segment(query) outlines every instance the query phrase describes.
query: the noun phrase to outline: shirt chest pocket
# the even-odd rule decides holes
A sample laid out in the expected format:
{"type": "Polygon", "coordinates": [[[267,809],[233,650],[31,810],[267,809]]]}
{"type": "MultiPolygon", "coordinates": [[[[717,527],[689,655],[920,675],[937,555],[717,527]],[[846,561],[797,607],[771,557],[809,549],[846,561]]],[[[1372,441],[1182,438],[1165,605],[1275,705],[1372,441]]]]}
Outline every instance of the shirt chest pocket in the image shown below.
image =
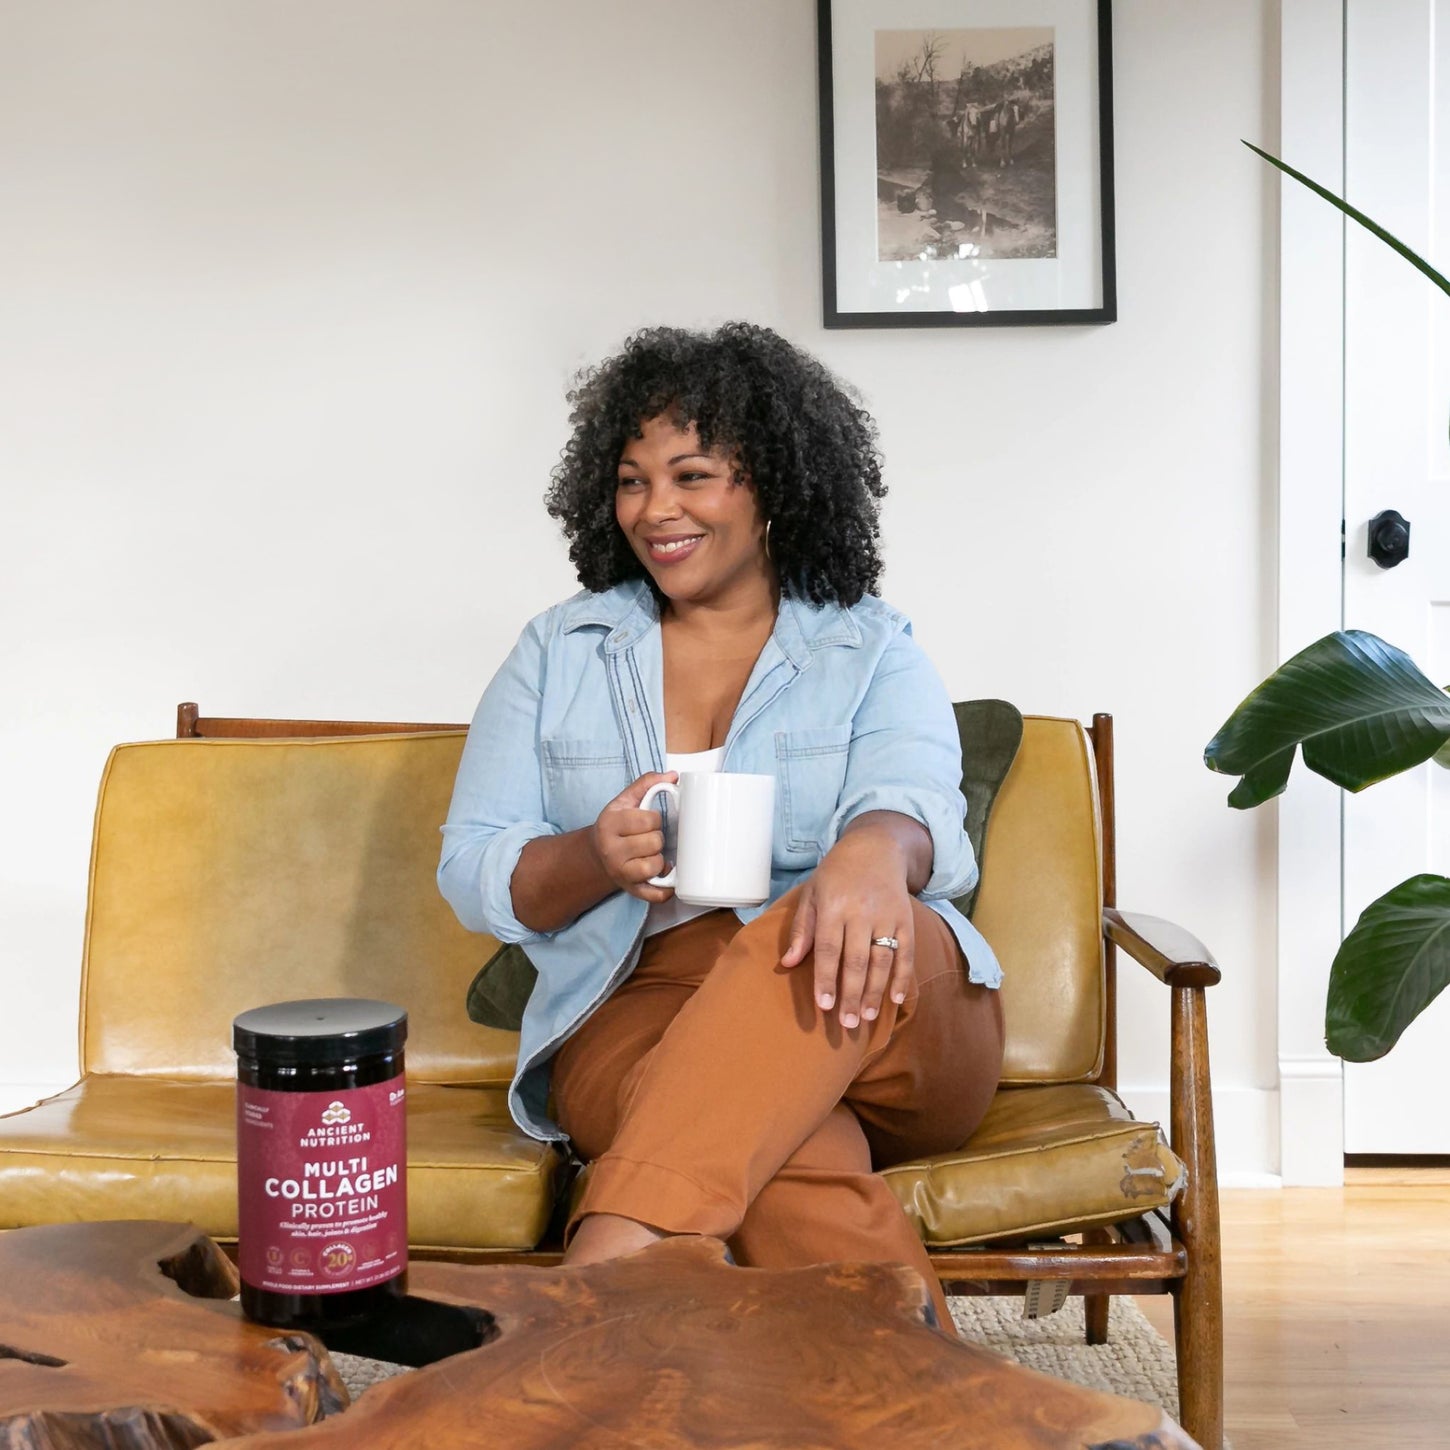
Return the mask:
{"type": "Polygon", "coordinates": [[[775,733],[780,820],[778,839],[783,841],[787,858],[806,856],[817,861],[824,850],[830,821],[838,806],[848,765],[851,723],[839,725],[775,733]]]}
{"type": "Polygon", "coordinates": [[[631,784],[622,741],[616,736],[610,739],[548,738],[541,741],[545,806],[548,821],[565,832],[593,825],[604,806],[631,784]]]}

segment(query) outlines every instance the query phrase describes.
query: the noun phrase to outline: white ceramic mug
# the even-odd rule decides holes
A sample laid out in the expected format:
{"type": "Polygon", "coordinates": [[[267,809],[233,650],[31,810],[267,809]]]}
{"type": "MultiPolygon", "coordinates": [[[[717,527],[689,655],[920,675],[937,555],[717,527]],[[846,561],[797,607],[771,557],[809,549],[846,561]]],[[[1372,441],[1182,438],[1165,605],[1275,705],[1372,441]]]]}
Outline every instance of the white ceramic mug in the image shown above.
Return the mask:
{"type": "Polygon", "coordinates": [[[668,794],[675,803],[678,819],[675,865],[663,876],[650,878],[651,884],[673,887],[678,898],[685,903],[721,907],[759,905],[768,899],[770,892],[775,776],[718,772],[685,772],[677,785],[664,781],[649,788],[642,800],[640,809],[650,809],[654,798],[668,794]]]}

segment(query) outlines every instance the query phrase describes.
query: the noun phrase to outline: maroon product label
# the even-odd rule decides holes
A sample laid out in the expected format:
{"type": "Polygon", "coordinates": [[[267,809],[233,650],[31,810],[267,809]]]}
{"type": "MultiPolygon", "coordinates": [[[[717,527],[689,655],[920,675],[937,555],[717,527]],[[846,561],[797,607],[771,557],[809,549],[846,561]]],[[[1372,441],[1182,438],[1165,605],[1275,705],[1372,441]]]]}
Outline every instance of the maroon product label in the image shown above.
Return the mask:
{"type": "Polygon", "coordinates": [[[278,1092],[237,1084],[239,1227],[238,1262],[242,1279],[253,1288],[289,1294],[325,1294],[361,1289],[392,1279],[404,1271],[407,1263],[405,1109],[404,1079],[401,1074],[385,1082],[342,1091],[278,1092]]]}

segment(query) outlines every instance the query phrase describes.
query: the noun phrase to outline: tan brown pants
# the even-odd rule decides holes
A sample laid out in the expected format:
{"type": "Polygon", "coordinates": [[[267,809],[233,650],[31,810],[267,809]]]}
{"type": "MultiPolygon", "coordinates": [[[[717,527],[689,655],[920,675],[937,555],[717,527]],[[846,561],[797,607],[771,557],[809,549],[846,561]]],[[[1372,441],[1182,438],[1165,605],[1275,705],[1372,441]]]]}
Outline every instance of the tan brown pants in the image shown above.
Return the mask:
{"type": "Polygon", "coordinates": [[[920,1240],[884,1180],[872,1168],[961,1147],[982,1118],[1000,1077],[1003,1031],[999,992],[968,983],[958,943],[939,915],[914,902],[916,985],[900,1006],[885,998],[877,1020],[846,1031],[835,1014],[822,1015],[813,999],[810,961],[788,971],[778,965],[788,943],[796,896],[792,891],[748,925],[721,909],[647,939],[635,971],[555,1055],[552,1078],[557,1115],[581,1156],[594,1161],[574,1222],[590,1213],[615,1213],[672,1233],[708,1234],[727,1240],[738,1263],[759,1267],[788,1267],[843,1260],[903,1262],[927,1280],[940,1323],[951,1331],[945,1300],[920,1240]]]}

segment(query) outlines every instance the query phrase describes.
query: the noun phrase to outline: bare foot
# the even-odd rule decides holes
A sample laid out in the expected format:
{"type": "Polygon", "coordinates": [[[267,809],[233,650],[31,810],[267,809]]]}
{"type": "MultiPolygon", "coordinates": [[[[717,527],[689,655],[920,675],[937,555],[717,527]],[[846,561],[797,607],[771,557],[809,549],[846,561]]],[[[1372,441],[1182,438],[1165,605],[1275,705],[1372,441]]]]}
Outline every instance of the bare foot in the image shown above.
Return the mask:
{"type": "Polygon", "coordinates": [[[564,1265],[577,1267],[606,1261],[636,1252],[668,1235],[662,1231],[628,1218],[611,1214],[597,1213],[588,1215],[579,1223],[563,1259],[564,1265]]]}

